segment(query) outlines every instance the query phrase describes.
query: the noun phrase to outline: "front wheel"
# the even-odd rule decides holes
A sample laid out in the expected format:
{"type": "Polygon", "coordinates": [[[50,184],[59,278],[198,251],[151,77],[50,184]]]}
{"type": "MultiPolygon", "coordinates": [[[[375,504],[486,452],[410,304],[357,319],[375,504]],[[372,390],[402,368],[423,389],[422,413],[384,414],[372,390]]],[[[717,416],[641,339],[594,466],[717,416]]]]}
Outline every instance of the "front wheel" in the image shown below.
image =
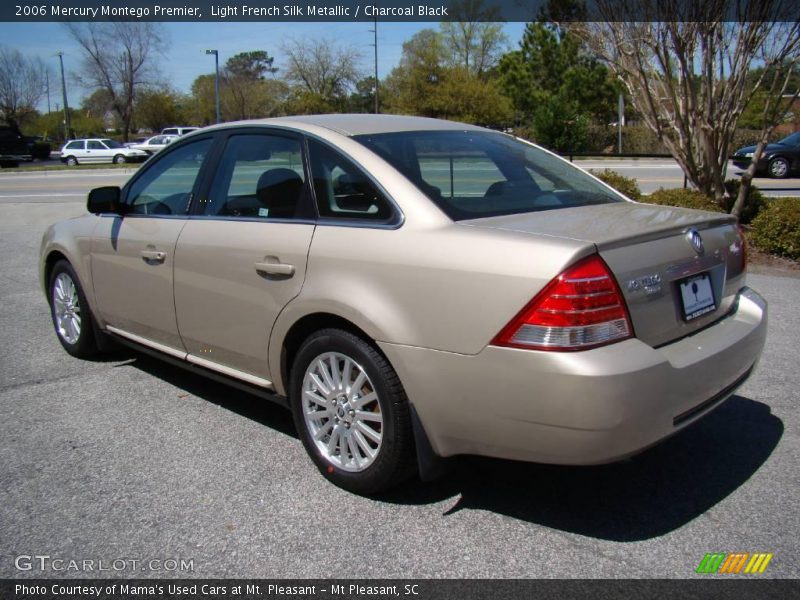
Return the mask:
{"type": "Polygon", "coordinates": [[[51,274],[49,286],[49,297],[52,319],[59,342],[69,354],[81,358],[86,358],[95,354],[99,351],[92,326],[92,318],[88,304],[75,272],[71,265],[67,261],[63,260],[56,263],[51,274]]]}
{"type": "Polygon", "coordinates": [[[780,179],[788,177],[789,172],[789,162],[786,158],[780,157],[776,157],[771,160],[768,165],[768,172],[771,177],[780,179]]]}
{"type": "Polygon", "coordinates": [[[126,157],[123,155],[119,154],[115,156],[113,160],[114,164],[122,164],[126,163],[126,157]]]}
{"type": "Polygon", "coordinates": [[[302,345],[295,359],[291,374],[290,396],[294,421],[305,448],[321,473],[334,484],[358,494],[371,494],[383,491],[401,482],[413,473],[414,463],[413,439],[407,398],[396,373],[386,359],[369,343],[345,330],[325,329],[310,336],[302,345]]]}

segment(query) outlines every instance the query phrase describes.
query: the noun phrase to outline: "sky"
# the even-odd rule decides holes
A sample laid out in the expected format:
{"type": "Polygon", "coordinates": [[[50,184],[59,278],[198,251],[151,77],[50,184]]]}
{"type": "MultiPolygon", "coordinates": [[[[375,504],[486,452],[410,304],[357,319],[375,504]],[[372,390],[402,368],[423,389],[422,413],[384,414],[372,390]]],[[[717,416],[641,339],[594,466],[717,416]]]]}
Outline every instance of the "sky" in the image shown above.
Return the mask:
{"type": "MultiPolygon", "coordinates": [[[[197,76],[214,72],[214,56],[204,54],[205,48],[218,49],[220,66],[231,56],[244,51],[265,50],[276,58],[275,67],[283,67],[280,47],[286,40],[324,37],[340,43],[352,45],[363,53],[365,73],[371,74],[374,67],[372,22],[343,22],[339,23],[209,22],[198,23],[178,22],[162,24],[169,39],[169,47],[164,57],[159,60],[162,76],[176,91],[189,92],[192,82],[197,76]]],[[[2,22],[0,26],[0,44],[16,48],[28,56],[40,56],[51,68],[51,73],[59,78],[59,67],[56,52],[63,51],[67,81],[68,101],[71,106],[79,106],[82,98],[92,92],[81,88],[70,73],[78,70],[81,58],[79,49],[63,25],[58,23],[14,23],[2,22]]],[[[427,27],[438,28],[438,23],[382,23],[378,22],[378,64],[379,78],[383,78],[399,63],[403,43],[418,31],[427,27]]],[[[525,25],[518,22],[505,24],[504,29],[512,49],[518,47],[525,25]]],[[[51,108],[55,111],[55,103],[61,101],[61,82],[51,80],[50,91],[51,108]]],[[[47,110],[47,99],[42,99],[40,110],[47,110]]]]}

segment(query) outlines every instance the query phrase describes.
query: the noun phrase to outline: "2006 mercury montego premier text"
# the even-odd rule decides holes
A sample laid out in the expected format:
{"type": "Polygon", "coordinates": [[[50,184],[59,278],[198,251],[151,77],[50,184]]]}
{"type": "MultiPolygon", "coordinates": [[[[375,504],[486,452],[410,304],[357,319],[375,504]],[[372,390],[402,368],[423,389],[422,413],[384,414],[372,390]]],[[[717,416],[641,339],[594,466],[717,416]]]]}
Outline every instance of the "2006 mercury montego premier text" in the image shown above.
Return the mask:
{"type": "Polygon", "coordinates": [[[325,478],[358,493],[372,493],[394,485],[419,469],[424,479],[433,475],[444,456],[471,454],[570,465],[601,464],[634,454],[685,427],[722,403],[752,372],[766,340],[766,302],[745,283],[746,246],[734,219],[727,215],[635,203],[550,152],[508,135],[458,123],[402,116],[326,115],[250,121],[205,128],[178,139],[144,165],[123,188],[97,188],[88,195],[88,215],[52,225],[42,240],[40,271],[59,341],[72,356],[89,357],[112,338],[199,372],[254,391],[290,406],[303,444],[325,478]]]}

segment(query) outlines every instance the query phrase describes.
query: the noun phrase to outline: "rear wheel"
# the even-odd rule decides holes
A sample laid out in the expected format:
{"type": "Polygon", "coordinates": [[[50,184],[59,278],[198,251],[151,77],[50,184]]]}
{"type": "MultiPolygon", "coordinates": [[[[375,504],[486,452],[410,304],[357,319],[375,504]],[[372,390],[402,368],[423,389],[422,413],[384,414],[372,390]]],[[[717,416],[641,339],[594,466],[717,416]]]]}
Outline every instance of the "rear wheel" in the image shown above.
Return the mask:
{"type": "Polygon", "coordinates": [[[369,343],[346,331],[335,329],[326,329],[313,334],[302,345],[294,362],[291,374],[290,395],[294,421],[304,446],[321,473],[334,484],[356,493],[371,494],[385,490],[401,482],[413,473],[414,464],[413,443],[407,398],[397,375],[386,359],[369,343]]]}
{"type": "Polygon", "coordinates": [[[66,164],[70,166],[76,166],[78,163],[77,159],[73,156],[68,156],[66,159],[66,164]]]}
{"type": "Polygon", "coordinates": [[[69,354],[81,358],[85,358],[97,353],[98,349],[92,325],[92,316],[86,299],[75,272],[71,265],[67,261],[63,260],[56,263],[51,274],[49,286],[49,299],[51,307],[51,314],[55,330],[60,343],[69,354]]]}
{"type": "Polygon", "coordinates": [[[114,157],[113,162],[116,164],[122,164],[126,163],[126,157],[123,155],[119,154],[114,157]]]}
{"type": "Polygon", "coordinates": [[[768,172],[771,178],[786,178],[789,173],[789,162],[786,158],[780,157],[775,157],[768,163],[768,172]]]}

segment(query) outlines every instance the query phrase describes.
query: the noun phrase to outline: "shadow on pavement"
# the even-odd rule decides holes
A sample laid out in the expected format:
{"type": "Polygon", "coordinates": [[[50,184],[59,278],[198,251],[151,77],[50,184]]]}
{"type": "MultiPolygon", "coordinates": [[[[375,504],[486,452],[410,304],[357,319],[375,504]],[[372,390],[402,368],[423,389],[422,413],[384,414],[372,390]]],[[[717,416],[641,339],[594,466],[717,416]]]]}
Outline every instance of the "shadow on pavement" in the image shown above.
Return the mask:
{"type": "MultiPolygon", "coordinates": [[[[375,499],[386,503],[407,505],[436,503],[455,497],[445,516],[471,509],[490,511],[529,522],[591,537],[622,542],[645,540],[663,535],[682,526],[701,515],[744,484],[770,456],[784,433],[783,421],[771,414],[768,405],[735,395],[713,412],[666,441],[631,459],[609,465],[590,467],[571,467],[535,464],[478,457],[459,457],[451,461],[449,474],[431,484],[413,481],[375,499]]],[[[183,370],[145,355],[129,353],[134,359],[123,364],[129,364],[192,394],[289,436],[297,437],[290,412],[279,405],[183,370]]]]}
{"type": "Polygon", "coordinates": [[[490,511],[556,529],[613,541],[639,541],[663,535],[682,526],[705,512],[744,484],[770,456],[783,434],[783,422],[771,413],[767,405],[739,396],[733,396],[716,410],[682,432],[645,452],[624,462],[594,467],[569,467],[533,464],[474,457],[457,458],[450,474],[437,482],[401,488],[383,497],[386,502],[413,504],[437,502],[461,494],[445,515],[471,509],[490,511]]]}
{"type": "Polygon", "coordinates": [[[132,366],[185,391],[190,394],[266,426],[286,435],[297,438],[296,432],[290,411],[275,403],[232,387],[140,353],[123,349],[115,353],[117,360],[131,359],[117,366],[132,366]]]}

